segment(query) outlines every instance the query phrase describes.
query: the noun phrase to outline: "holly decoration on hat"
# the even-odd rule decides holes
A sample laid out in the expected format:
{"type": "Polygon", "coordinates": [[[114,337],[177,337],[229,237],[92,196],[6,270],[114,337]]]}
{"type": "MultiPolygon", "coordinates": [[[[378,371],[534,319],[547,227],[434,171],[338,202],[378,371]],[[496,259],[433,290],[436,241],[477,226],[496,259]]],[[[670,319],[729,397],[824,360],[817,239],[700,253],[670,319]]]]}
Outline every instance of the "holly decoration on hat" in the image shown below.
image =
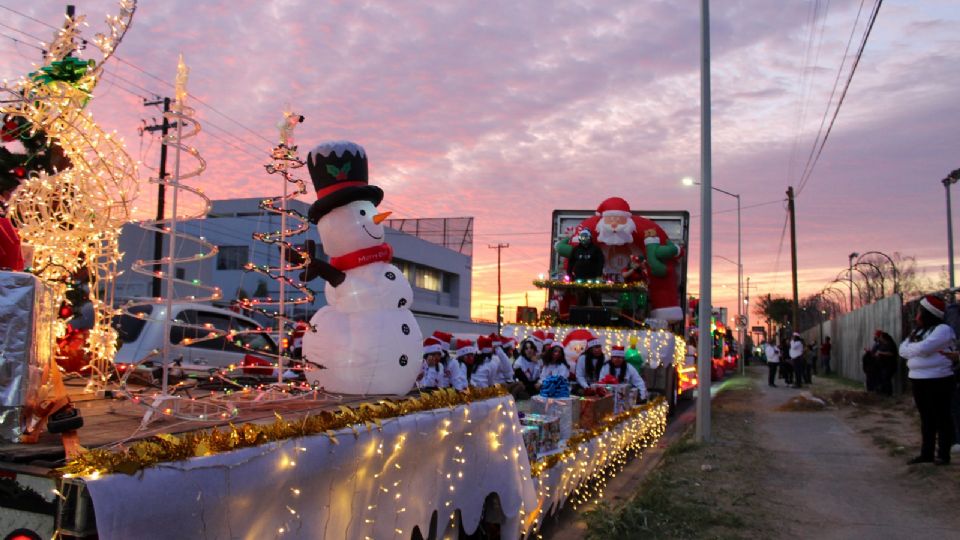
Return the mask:
{"type": "Polygon", "coordinates": [[[328,173],[332,176],[338,181],[346,180],[347,176],[351,169],[351,164],[348,162],[339,168],[332,164],[327,164],[326,167],[328,173]]]}

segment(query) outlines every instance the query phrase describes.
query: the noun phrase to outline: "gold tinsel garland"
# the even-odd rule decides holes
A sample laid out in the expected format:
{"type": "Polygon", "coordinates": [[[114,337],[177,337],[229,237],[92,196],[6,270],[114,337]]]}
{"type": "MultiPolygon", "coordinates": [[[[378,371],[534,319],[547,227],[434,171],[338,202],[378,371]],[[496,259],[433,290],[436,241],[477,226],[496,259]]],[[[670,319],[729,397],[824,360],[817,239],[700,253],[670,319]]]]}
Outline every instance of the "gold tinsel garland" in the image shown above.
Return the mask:
{"type": "Polygon", "coordinates": [[[582,290],[587,289],[591,290],[615,292],[646,292],[647,288],[645,284],[641,282],[625,283],[619,283],[603,281],[584,281],[542,280],[533,280],[534,285],[539,288],[545,288],[563,290],[582,290]]]}
{"type": "MultiPolygon", "coordinates": [[[[531,477],[537,477],[546,470],[551,468],[560,462],[576,454],[580,445],[599,436],[613,428],[640,415],[645,412],[652,411],[657,408],[667,407],[666,401],[662,396],[658,396],[651,402],[643,406],[630,409],[610,418],[606,421],[590,430],[586,430],[573,435],[567,440],[565,449],[561,452],[548,456],[542,460],[539,460],[531,466],[531,477]]],[[[650,437],[645,432],[644,437],[650,437]]],[[[653,442],[648,440],[644,443],[653,442]]]]}
{"type": "Polygon", "coordinates": [[[442,408],[449,408],[507,395],[507,391],[502,385],[486,388],[472,388],[459,392],[449,388],[398,401],[384,400],[373,403],[364,403],[356,407],[341,406],[335,410],[324,410],[297,420],[286,420],[277,414],[274,423],[264,425],[247,423],[176,435],[162,434],[138,441],[123,449],[115,450],[94,449],[84,452],[57,471],[65,477],[99,475],[116,473],[131,474],[164,462],[172,462],[216,454],[282,440],[324,434],[336,445],[337,441],[334,431],[349,427],[359,434],[359,428],[380,429],[382,420],[442,408]]]}

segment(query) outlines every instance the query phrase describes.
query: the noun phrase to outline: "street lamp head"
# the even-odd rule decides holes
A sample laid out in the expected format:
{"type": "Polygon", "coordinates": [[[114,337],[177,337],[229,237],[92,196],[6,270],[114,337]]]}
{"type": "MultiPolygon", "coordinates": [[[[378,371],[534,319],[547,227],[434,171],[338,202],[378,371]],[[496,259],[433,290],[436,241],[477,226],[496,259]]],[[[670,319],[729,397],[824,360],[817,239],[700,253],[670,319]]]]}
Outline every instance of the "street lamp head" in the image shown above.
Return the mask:
{"type": "Polygon", "coordinates": [[[691,177],[690,176],[686,176],[681,179],[681,183],[685,186],[693,186],[697,184],[695,180],[691,177]]]}
{"type": "Polygon", "coordinates": [[[851,260],[859,256],[859,253],[855,252],[853,252],[849,255],[849,259],[851,260]]]}

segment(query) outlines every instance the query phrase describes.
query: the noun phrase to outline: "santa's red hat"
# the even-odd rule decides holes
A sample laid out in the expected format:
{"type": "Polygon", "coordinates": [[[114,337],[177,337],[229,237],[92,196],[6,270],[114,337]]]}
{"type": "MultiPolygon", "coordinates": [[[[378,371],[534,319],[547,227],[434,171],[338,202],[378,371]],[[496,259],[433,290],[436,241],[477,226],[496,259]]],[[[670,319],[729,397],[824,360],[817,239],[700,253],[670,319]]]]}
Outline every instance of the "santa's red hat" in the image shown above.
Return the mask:
{"type": "Polygon", "coordinates": [[[611,354],[612,357],[624,357],[625,355],[625,350],[623,346],[619,345],[616,345],[612,347],[611,354]]]}
{"type": "Polygon", "coordinates": [[[925,295],[920,301],[920,305],[933,315],[940,319],[944,319],[944,314],[946,307],[945,301],[942,299],[933,295],[925,295]]]}
{"type": "Polygon", "coordinates": [[[433,337],[427,337],[423,342],[423,355],[442,352],[442,347],[441,342],[433,337]]]}
{"type": "Polygon", "coordinates": [[[543,342],[545,346],[548,346],[554,343],[555,339],[555,334],[553,333],[547,333],[545,338],[543,342]]]}
{"type": "Polygon", "coordinates": [[[487,354],[492,353],[493,349],[492,341],[489,336],[479,336],[477,342],[477,347],[480,353],[487,354]]]}
{"type": "Polygon", "coordinates": [[[568,333],[563,339],[562,343],[565,348],[573,341],[585,341],[589,344],[587,346],[589,349],[591,340],[596,340],[599,346],[599,341],[590,331],[583,329],[577,329],[568,333]]]}
{"type": "Polygon", "coordinates": [[[458,357],[463,356],[467,354],[476,354],[478,351],[477,347],[474,345],[473,341],[469,340],[458,339],[456,342],[456,354],[458,357]]]}
{"type": "Polygon", "coordinates": [[[494,348],[501,346],[503,342],[501,336],[495,333],[492,333],[488,336],[491,342],[491,346],[494,348]]]}
{"type": "Polygon", "coordinates": [[[628,203],[623,199],[619,197],[612,197],[603,201],[598,207],[596,211],[596,215],[601,216],[616,216],[621,215],[627,217],[631,216],[632,213],[628,203]]]}

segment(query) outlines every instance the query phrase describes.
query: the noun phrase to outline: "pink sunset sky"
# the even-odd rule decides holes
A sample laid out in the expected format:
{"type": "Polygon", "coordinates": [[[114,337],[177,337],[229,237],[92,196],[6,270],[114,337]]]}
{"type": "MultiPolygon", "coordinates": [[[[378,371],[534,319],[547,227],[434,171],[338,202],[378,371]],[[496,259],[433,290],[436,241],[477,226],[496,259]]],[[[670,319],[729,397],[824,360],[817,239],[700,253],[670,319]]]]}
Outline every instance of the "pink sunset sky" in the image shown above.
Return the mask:
{"type": "MultiPolygon", "coordinates": [[[[634,209],[682,209],[691,211],[691,292],[697,292],[700,213],[697,189],[682,186],[679,179],[699,173],[699,1],[518,2],[262,1],[203,2],[141,1],[134,22],[89,106],[98,122],[123,136],[132,154],[151,166],[157,163],[158,144],[138,135],[137,127],[160,113],[142,105],[142,97],[170,94],[179,52],[191,68],[189,91],[209,106],[193,101],[205,132],[193,141],[208,161],[207,173],[195,181],[214,199],[276,195],[281,186],[263,171],[282,110],[288,105],[308,118],[296,134],[302,153],[323,140],[351,139],[368,149],[372,181],[387,192],[382,208],[402,218],[474,216],[473,316],[495,318],[496,254],[487,244],[510,243],[503,255],[504,302],[508,314],[529,295],[531,305],[541,306],[543,295],[530,282],[548,267],[551,211],[557,208],[593,208],[608,196],[624,196],[634,209]]],[[[797,200],[800,295],[817,292],[847,266],[848,253],[875,250],[914,256],[931,281],[938,280],[947,260],[943,176],[960,166],[960,10],[954,0],[886,1],[883,6],[825,151],[797,200]]],[[[743,273],[751,278],[751,294],[789,294],[789,243],[782,244],[786,187],[798,185],[852,32],[854,53],[874,1],[730,0],[712,4],[714,186],[742,195],[743,273]]],[[[11,79],[33,70],[38,39],[49,40],[64,11],[64,2],[0,0],[0,76],[11,79]]],[[[714,305],[736,310],[736,265],[737,249],[735,199],[717,193],[714,202],[714,305]]],[[[104,15],[117,12],[113,1],[75,1],[91,25],[89,36],[102,29],[104,15]]],[[[155,206],[154,189],[144,184],[138,204],[145,214],[155,206]]]]}

